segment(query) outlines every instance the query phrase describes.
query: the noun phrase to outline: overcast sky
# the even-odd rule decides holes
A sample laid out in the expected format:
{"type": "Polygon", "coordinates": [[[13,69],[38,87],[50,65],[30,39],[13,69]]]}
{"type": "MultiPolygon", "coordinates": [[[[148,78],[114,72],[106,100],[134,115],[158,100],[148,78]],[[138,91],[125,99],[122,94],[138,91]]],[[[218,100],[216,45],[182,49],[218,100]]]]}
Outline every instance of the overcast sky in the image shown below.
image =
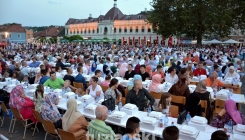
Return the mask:
{"type": "MultiPolygon", "coordinates": [[[[92,17],[98,17],[101,13],[101,15],[105,15],[108,10],[113,7],[114,0],[0,0],[0,6],[1,4],[0,13],[0,24],[9,23],[20,23],[24,26],[37,26],[60,25],[65,25],[65,24],[69,18],[78,18],[76,19],[88,18],[90,13],[92,14],[92,17]]],[[[117,5],[121,11],[125,14],[136,14],[142,11],[146,8],[149,10],[151,8],[150,4],[151,0],[117,0],[117,5]]]]}

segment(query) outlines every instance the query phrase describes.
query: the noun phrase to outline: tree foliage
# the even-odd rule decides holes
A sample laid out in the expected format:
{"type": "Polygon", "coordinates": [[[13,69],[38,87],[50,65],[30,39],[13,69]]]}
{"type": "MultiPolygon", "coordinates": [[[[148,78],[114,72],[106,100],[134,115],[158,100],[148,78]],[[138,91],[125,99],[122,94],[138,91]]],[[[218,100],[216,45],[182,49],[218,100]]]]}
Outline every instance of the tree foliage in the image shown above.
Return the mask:
{"type": "Polygon", "coordinates": [[[228,36],[231,32],[231,28],[240,29],[244,32],[245,26],[245,1],[241,0],[181,0],[152,0],[151,4],[154,9],[150,12],[147,19],[153,26],[153,31],[163,36],[168,37],[174,35],[180,36],[180,35],[184,34],[189,37],[197,39],[198,46],[202,45],[201,44],[203,34],[214,35],[218,35],[222,37],[228,36]]]}
{"type": "Polygon", "coordinates": [[[74,40],[84,40],[82,39],[84,38],[79,35],[73,35],[71,36],[63,36],[63,39],[69,40],[69,42],[72,42],[74,40]]]}

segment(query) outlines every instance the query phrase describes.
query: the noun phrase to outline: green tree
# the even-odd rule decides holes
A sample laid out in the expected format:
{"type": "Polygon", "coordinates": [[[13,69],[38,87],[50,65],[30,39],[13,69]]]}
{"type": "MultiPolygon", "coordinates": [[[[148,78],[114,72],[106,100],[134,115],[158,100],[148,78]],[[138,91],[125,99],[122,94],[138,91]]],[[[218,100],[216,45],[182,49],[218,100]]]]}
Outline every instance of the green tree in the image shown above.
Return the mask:
{"type": "Polygon", "coordinates": [[[74,40],[84,40],[82,39],[84,38],[79,35],[73,35],[71,36],[63,36],[63,39],[69,40],[69,42],[72,42],[74,40]]]}
{"type": "Polygon", "coordinates": [[[189,37],[197,39],[197,44],[200,48],[201,44],[202,38],[204,34],[213,35],[218,35],[222,37],[225,37],[229,35],[231,31],[231,28],[240,29],[244,31],[245,27],[245,23],[244,19],[245,13],[245,1],[239,0],[178,0],[152,0],[151,4],[154,9],[148,14],[147,20],[151,23],[153,27],[153,31],[163,36],[168,37],[174,35],[179,36],[184,34],[189,37]]]}

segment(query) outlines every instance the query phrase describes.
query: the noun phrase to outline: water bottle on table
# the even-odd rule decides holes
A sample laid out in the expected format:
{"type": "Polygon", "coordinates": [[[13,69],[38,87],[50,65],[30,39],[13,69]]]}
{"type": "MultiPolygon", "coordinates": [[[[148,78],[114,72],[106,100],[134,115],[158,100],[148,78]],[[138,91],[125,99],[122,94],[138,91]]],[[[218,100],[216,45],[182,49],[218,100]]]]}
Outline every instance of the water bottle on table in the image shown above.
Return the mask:
{"type": "Polygon", "coordinates": [[[186,123],[188,126],[188,124],[191,119],[190,112],[188,112],[186,116],[186,123]]]}
{"type": "Polygon", "coordinates": [[[87,105],[87,104],[86,100],[84,100],[83,105],[84,109],[87,105]]]}
{"type": "Polygon", "coordinates": [[[118,110],[120,111],[122,107],[122,103],[120,98],[118,105],[118,110]]]}
{"type": "Polygon", "coordinates": [[[168,114],[166,114],[166,116],[164,120],[164,126],[167,127],[168,125],[168,114]]]}
{"type": "Polygon", "coordinates": [[[161,118],[159,121],[159,127],[162,128],[163,126],[163,120],[161,118]]]}
{"type": "Polygon", "coordinates": [[[166,91],[164,92],[168,92],[168,86],[166,82],[165,86],[164,90],[166,91]]]}
{"type": "Polygon", "coordinates": [[[228,131],[227,132],[232,134],[233,130],[233,123],[231,118],[230,121],[228,123],[228,131]]]}
{"type": "Polygon", "coordinates": [[[147,109],[148,113],[148,116],[151,112],[151,105],[149,105],[147,109]]]}

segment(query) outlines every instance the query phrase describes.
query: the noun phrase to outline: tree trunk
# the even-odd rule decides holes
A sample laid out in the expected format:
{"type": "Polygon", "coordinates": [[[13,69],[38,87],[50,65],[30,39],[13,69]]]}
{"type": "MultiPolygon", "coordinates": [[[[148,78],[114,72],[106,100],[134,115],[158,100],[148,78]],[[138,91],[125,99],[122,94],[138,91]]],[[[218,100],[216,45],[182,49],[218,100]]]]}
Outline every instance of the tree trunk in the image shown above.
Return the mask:
{"type": "Polygon", "coordinates": [[[200,29],[197,35],[197,47],[200,48],[202,47],[202,31],[200,29]]]}

